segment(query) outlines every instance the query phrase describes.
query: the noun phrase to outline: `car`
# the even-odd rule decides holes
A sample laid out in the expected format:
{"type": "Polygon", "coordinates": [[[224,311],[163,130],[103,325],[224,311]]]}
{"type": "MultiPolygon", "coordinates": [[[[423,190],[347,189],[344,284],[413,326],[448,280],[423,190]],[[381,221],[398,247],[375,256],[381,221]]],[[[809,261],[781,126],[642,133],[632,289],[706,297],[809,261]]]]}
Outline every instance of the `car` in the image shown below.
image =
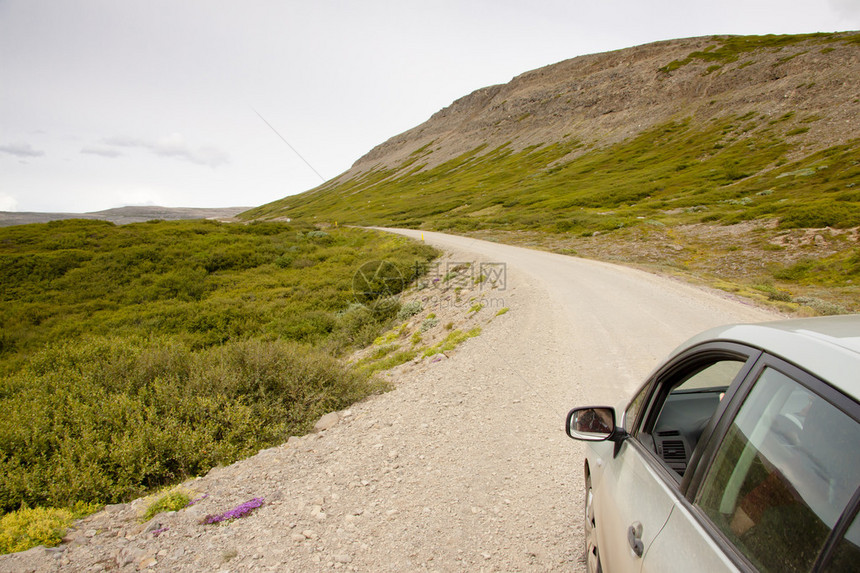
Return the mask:
{"type": "Polygon", "coordinates": [[[698,571],[860,571],[860,352],[860,314],[723,326],[705,332],[684,343],[656,368],[629,402],[616,409],[606,406],[573,408],[567,416],[566,431],[570,437],[587,442],[584,464],[586,568],[591,573],[698,571]]]}

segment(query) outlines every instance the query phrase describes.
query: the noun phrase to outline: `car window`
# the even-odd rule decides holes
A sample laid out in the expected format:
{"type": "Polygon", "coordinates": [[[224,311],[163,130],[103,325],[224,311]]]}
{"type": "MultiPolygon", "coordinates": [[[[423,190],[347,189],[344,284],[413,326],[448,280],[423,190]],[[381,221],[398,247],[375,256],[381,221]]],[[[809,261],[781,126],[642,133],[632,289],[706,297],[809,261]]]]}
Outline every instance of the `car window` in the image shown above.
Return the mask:
{"type": "Polygon", "coordinates": [[[820,570],[827,573],[839,573],[843,572],[856,571],[858,563],[860,563],[860,521],[856,516],[853,523],[849,528],[842,539],[837,544],[831,559],[829,563],[820,570]]]}
{"type": "Polygon", "coordinates": [[[696,503],[721,531],[760,571],[808,571],[814,563],[830,532],[857,488],[860,464],[856,455],[856,444],[860,442],[860,426],[842,411],[784,374],[772,368],[765,368],[730,425],[699,490],[696,503]]]}
{"type": "Polygon", "coordinates": [[[654,409],[659,413],[649,427],[650,437],[642,441],[653,442],[653,448],[658,457],[680,476],[684,475],[691,457],[707,424],[715,413],[727,389],[745,363],[735,359],[724,359],[698,366],[668,381],[669,391],[660,407],[654,409]]]}

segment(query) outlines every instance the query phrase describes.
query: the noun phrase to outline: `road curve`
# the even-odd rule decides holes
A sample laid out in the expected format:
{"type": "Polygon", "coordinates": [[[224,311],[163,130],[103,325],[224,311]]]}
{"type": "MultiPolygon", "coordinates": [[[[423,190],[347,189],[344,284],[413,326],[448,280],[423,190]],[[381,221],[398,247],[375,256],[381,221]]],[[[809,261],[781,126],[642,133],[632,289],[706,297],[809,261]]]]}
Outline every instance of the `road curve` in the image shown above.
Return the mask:
{"type": "Polygon", "coordinates": [[[423,241],[442,249],[469,252],[486,260],[505,264],[509,284],[528,283],[531,288],[544,292],[543,306],[549,311],[566,359],[579,365],[579,371],[590,380],[584,395],[574,396],[580,400],[613,404],[619,399],[627,396],[641,383],[643,376],[675,347],[694,334],[711,327],[734,322],[757,322],[779,319],[779,315],[742,301],[672,279],[618,265],[469,238],[432,232],[402,229],[383,229],[423,241]]]}

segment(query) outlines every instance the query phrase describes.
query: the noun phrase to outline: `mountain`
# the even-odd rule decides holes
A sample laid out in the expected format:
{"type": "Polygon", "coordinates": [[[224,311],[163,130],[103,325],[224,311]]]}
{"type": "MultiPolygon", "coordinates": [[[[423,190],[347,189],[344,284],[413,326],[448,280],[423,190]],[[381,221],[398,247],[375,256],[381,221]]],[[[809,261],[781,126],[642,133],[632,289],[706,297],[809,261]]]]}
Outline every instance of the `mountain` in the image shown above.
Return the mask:
{"type": "MultiPolygon", "coordinates": [[[[860,34],[854,33],[789,36],[725,36],[675,40],[568,60],[520,75],[507,84],[479,89],[433,115],[428,121],[375,147],[343,174],[313,190],[248,211],[247,217],[337,217],[343,222],[457,228],[450,218],[478,217],[477,227],[550,226],[574,209],[593,206],[600,209],[649,200],[638,206],[637,215],[651,215],[666,202],[695,203],[680,196],[718,191],[721,201],[731,195],[740,180],[770,181],[766,174],[778,175],[824,163],[832,154],[857,157],[858,111],[860,107],[860,34]],[[524,202],[535,207],[531,211],[548,215],[541,221],[531,221],[517,206],[524,202]]],[[[856,170],[834,174],[832,166],[827,178],[856,179],[856,170]]]]}
{"type": "Polygon", "coordinates": [[[860,82],[860,32],[782,36],[716,36],[675,40],[576,58],[522,74],[506,84],[482,88],[452,103],[423,123],[378,145],[341,175],[312,190],[252,209],[239,218],[302,219],[324,224],[388,225],[469,233],[510,242],[526,242],[550,249],[632,262],[661,262],[734,280],[753,273],[768,286],[779,272],[814,259],[825,260],[826,272],[798,271],[809,282],[819,284],[823,275],[845,287],[860,270],[857,229],[860,224],[860,82]],[[732,261],[755,246],[759,251],[731,264],[713,261],[732,261]]]}
{"type": "Polygon", "coordinates": [[[70,219],[94,219],[105,220],[118,224],[123,224],[156,220],[218,219],[230,219],[249,208],[245,207],[213,208],[171,208],[155,206],[127,206],[124,207],[85,213],[0,212],[0,227],[7,226],[34,223],[43,223],[57,220],[70,219]]]}

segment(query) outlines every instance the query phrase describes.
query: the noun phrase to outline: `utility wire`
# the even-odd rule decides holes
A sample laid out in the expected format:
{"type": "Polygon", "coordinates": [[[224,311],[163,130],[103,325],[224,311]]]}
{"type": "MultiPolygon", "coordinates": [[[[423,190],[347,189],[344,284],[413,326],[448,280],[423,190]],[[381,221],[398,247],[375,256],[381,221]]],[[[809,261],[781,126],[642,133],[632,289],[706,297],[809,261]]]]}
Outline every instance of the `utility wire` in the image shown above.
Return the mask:
{"type": "Polygon", "coordinates": [[[260,118],[296,155],[324,182],[326,181],[324,177],[290,144],[258,111],[252,107],[252,109],[260,118]]]}

